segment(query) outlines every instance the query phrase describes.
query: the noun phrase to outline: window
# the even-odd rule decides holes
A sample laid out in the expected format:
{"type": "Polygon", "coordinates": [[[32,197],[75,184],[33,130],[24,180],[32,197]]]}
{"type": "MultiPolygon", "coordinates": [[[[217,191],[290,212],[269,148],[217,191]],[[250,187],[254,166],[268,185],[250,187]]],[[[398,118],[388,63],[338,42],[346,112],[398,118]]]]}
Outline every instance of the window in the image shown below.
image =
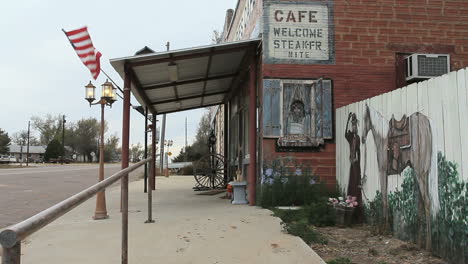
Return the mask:
{"type": "Polygon", "coordinates": [[[331,80],[301,80],[279,79],[264,79],[263,104],[263,123],[264,137],[272,137],[279,138],[278,145],[286,147],[311,147],[323,144],[324,139],[331,139],[333,135],[332,116],[332,103],[331,80]]]}

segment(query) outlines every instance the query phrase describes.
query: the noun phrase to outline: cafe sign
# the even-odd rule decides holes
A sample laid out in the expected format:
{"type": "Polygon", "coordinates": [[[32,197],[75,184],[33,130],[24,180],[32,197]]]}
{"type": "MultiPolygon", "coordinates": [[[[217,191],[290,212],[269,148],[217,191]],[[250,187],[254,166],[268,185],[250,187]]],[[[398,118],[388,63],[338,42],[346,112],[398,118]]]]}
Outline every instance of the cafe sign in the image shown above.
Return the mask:
{"type": "Polygon", "coordinates": [[[333,38],[334,34],[332,13],[333,7],[330,2],[286,2],[264,1],[264,33],[263,37],[265,48],[265,63],[272,63],[309,64],[334,64],[334,42],[333,38]]]}

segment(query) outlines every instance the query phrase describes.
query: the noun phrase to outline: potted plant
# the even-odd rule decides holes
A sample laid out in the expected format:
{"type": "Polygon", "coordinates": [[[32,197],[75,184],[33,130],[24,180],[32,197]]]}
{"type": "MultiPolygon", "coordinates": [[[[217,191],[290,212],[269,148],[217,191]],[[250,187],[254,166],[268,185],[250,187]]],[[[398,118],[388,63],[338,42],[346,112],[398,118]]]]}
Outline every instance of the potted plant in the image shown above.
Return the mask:
{"type": "Polygon", "coordinates": [[[329,205],[333,207],[335,211],[336,221],[335,221],[337,226],[342,227],[350,227],[352,224],[353,216],[356,208],[358,204],[357,199],[357,197],[351,196],[347,196],[346,200],[342,198],[344,197],[333,198],[329,198],[329,205]]]}

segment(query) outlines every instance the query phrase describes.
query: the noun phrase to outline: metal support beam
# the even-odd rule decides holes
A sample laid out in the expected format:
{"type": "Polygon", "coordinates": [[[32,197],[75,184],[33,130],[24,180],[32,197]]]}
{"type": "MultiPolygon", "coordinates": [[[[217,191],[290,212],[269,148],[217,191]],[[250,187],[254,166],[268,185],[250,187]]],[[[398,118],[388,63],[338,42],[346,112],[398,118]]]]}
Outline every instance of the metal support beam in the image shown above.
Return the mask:
{"type": "Polygon", "coordinates": [[[193,95],[190,96],[180,97],[176,99],[171,99],[167,100],[157,101],[151,104],[155,105],[168,103],[180,101],[193,99],[203,97],[211,96],[215,95],[224,94],[228,93],[228,90],[224,90],[226,91],[218,91],[209,93],[193,95]]]}
{"type": "Polygon", "coordinates": [[[10,248],[2,247],[3,251],[2,260],[2,264],[20,264],[21,260],[21,240],[14,245],[14,246],[10,248]]]}
{"type": "MultiPolygon", "coordinates": [[[[130,72],[126,71],[124,81],[123,117],[122,134],[122,155],[121,168],[124,169],[128,167],[129,163],[129,149],[130,107],[130,96],[131,98],[130,89],[132,80],[130,72]]],[[[122,264],[128,264],[128,174],[123,176],[121,180],[121,197],[122,225],[122,241],[121,245],[122,249],[121,256],[122,264]]]]}
{"type": "Polygon", "coordinates": [[[149,65],[154,64],[165,63],[173,61],[175,62],[181,60],[185,60],[203,57],[207,56],[211,54],[216,55],[230,53],[238,51],[243,51],[249,48],[250,47],[254,47],[250,44],[246,44],[245,46],[239,46],[231,48],[226,48],[213,51],[201,52],[193,54],[191,54],[175,56],[170,57],[169,53],[167,58],[153,59],[130,63],[129,66],[132,67],[136,67],[149,65]]]}
{"type": "MultiPolygon", "coordinates": [[[[182,110],[177,109],[177,110],[162,111],[158,112],[162,114],[167,114],[176,112],[180,112],[182,110]]],[[[183,111],[186,111],[196,109],[200,109],[200,107],[201,106],[197,105],[192,107],[186,108],[185,107],[183,111]]],[[[217,103],[210,104],[206,104],[202,107],[208,107],[222,104],[224,102],[215,102],[217,103]]]]}
{"type": "Polygon", "coordinates": [[[257,148],[256,117],[256,104],[257,100],[256,87],[257,80],[256,75],[256,59],[254,54],[250,59],[249,80],[249,111],[248,115],[249,129],[249,156],[248,179],[248,191],[249,203],[251,206],[255,205],[256,199],[256,183],[257,175],[256,177],[257,167],[257,148]]]}
{"type": "Polygon", "coordinates": [[[246,70],[249,66],[250,60],[249,62],[250,57],[255,56],[255,52],[252,50],[248,50],[244,55],[240,64],[239,70],[240,69],[241,69],[236,78],[233,78],[230,85],[229,90],[229,92],[225,95],[224,100],[224,102],[227,102],[235,93],[237,91],[236,88],[242,82],[242,78],[243,78],[247,71],[246,70]]]}
{"type": "MultiPolygon", "coordinates": [[[[143,90],[142,86],[134,71],[130,66],[129,68],[126,64],[125,69],[125,75],[127,79],[127,74],[130,79],[130,81],[129,86],[125,88],[131,89],[131,83],[133,82],[135,86],[136,90],[135,92],[139,94],[143,100],[145,105],[149,107],[151,112],[156,112],[154,108],[151,104],[150,102],[151,102],[146,94],[143,90]]],[[[125,94],[125,89],[124,92],[125,94]]]]}
{"type": "MultiPolygon", "coordinates": [[[[212,48],[210,49],[211,53],[208,59],[207,67],[205,75],[205,80],[203,85],[202,94],[202,96],[205,92],[207,84],[207,79],[209,75],[210,70],[212,61],[212,57],[213,57],[212,53],[214,50],[214,48],[212,48]]],[[[204,101],[204,97],[202,97],[200,106],[203,106],[204,101]]]]}
{"type": "Polygon", "coordinates": [[[233,77],[237,76],[237,72],[233,73],[225,74],[220,75],[208,76],[201,78],[199,78],[170,82],[155,85],[151,85],[143,87],[144,90],[150,90],[166,88],[168,87],[182,85],[194,83],[203,82],[213,80],[224,79],[233,77]]]}
{"type": "Polygon", "coordinates": [[[224,131],[223,148],[225,160],[225,166],[224,170],[225,174],[225,181],[226,185],[231,179],[230,166],[230,160],[228,148],[229,144],[229,128],[228,124],[229,120],[228,109],[228,103],[224,103],[226,104],[223,104],[224,114],[223,119],[224,117],[223,125],[225,126],[223,127],[224,131]]]}

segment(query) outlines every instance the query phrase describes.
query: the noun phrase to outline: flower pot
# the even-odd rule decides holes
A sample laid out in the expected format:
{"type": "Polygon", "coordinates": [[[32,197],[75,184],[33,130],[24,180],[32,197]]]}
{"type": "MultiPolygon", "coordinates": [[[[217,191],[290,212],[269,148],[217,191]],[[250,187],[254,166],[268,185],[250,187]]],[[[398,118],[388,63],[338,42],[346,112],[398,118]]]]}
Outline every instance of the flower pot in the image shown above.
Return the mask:
{"type": "Polygon", "coordinates": [[[355,208],[353,207],[348,207],[336,206],[335,209],[335,224],[340,227],[350,227],[352,224],[353,216],[355,208]]]}

